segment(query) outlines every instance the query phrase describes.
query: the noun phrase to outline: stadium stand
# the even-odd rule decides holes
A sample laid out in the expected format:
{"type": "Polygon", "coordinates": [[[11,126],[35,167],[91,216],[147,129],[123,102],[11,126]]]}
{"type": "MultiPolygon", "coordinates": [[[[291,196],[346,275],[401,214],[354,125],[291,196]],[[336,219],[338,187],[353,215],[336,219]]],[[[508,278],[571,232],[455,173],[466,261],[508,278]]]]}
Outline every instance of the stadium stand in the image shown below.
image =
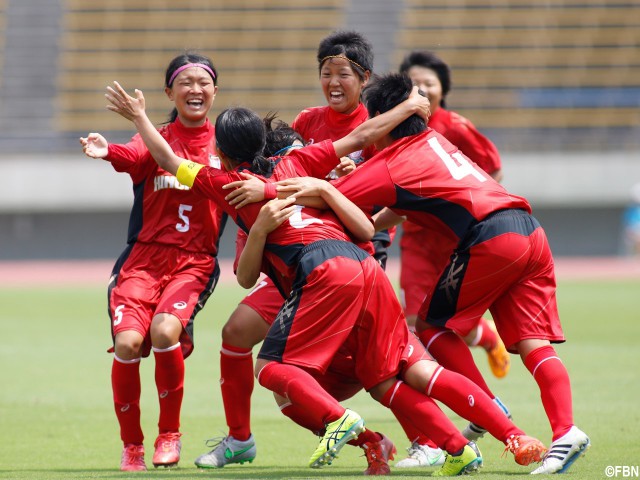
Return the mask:
{"type": "Polygon", "coordinates": [[[558,141],[548,144],[553,149],[607,148],[614,144],[632,149],[640,145],[637,134],[640,122],[640,2],[609,2],[590,0],[573,0],[538,2],[527,0],[459,0],[426,3],[418,0],[407,0],[398,31],[394,65],[398,65],[406,52],[415,48],[435,50],[452,66],[454,87],[449,102],[450,107],[471,118],[479,127],[490,131],[504,150],[529,150],[545,148],[549,129],[567,129],[570,133],[559,146],[558,141]]]}
{"type": "Polygon", "coordinates": [[[251,107],[263,114],[276,109],[282,118],[290,121],[303,107],[322,101],[318,87],[315,54],[318,42],[328,32],[341,26],[343,21],[340,0],[306,0],[293,3],[287,1],[231,0],[213,2],[202,0],[175,2],[144,0],[113,1],[91,4],[81,0],[67,0],[66,5],[58,81],[57,118],[55,125],[62,131],[82,131],[89,122],[98,130],[117,130],[127,127],[122,120],[112,115],[104,115],[104,102],[101,94],[105,86],[116,79],[129,88],[141,88],[147,96],[153,121],[162,121],[171,107],[164,96],[162,81],[165,67],[174,55],[185,49],[196,49],[210,56],[220,73],[219,92],[216,102],[219,108],[239,104],[251,107]]]}
{"type": "Polygon", "coordinates": [[[435,49],[453,68],[454,87],[448,105],[470,118],[505,151],[610,149],[636,151],[640,146],[640,0],[458,0],[427,2],[420,0],[298,0],[222,0],[214,2],[206,0],[107,0],[98,3],[81,0],[0,0],[0,57],[3,67],[0,77],[0,145],[5,152],[18,151],[27,144],[44,151],[69,149],[89,124],[95,130],[123,132],[129,129],[121,118],[105,114],[102,94],[106,85],[116,79],[128,87],[145,90],[154,122],[163,121],[171,105],[164,97],[161,81],[164,67],[177,52],[193,47],[212,57],[221,74],[217,107],[242,104],[264,113],[275,109],[288,121],[303,107],[324,102],[317,84],[315,52],[319,39],[336,28],[356,28],[370,36],[376,48],[376,68],[396,69],[403,55],[412,48],[435,49]]]}

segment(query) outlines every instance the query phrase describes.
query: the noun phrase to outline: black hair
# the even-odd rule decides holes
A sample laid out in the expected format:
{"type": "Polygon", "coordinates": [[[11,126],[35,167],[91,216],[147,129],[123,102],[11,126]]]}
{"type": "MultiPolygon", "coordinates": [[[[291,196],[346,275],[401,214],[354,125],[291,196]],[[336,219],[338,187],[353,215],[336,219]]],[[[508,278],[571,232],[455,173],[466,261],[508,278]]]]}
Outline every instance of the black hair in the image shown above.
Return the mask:
{"type": "Polygon", "coordinates": [[[301,135],[297,132],[285,122],[277,118],[277,113],[269,112],[263,120],[266,130],[266,142],[263,154],[267,158],[272,157],[278,152],[282,153],[297,140],[304,144],[304,140],[301,135]]]}
{"type": "MultiPolygon", "coordinates": [[[[200,63],[205,65],[211,69],[214,75],[212,77],[214,85],[217,85],[218,79],[219,78],[218,73],[210,59],[203,55],[193,52],[188,51],[173,58],[166,69],[165,76],[165,87],[171,88],[173,84],[173,80],[171,78],[177,69],[189,63],[200,63]]],[[[167,124],[175,121],[178,115],[177,109],[174,107],[169,116],[167,124]]]]}
{"type": "MultiPolygon", "coordinates": [[[[412,90],[413,86],[410,79],[407,75],[398,73],[389,73],[378,77],[367,86],[364,90],[364,102],[366,106],[370,117],[387,112],[408,98],[412,90]]],[[[423,118],[413,114],[397,126],[390,132],[390,136],[395,140],[420,133],[426,129],[426,124],[423,118]]]]}
{"type": "Polygon", "coordinates": [[[252,110],[242,107],[232,107],[223,111],[216,119],[215,127],[217,147],[236,165],[243,163],[250,163],[252,172],[265,176],[270,176],[272,169],[272,164],[264,157],[263,152],[266,142],[266,130],[263,120],[252,110]]]}
{"type": "Polygon", "coordinates": [[[419,66],[433,70],[436,74],[442,86],[442,97],[441,106],[445,108],[445,98],[451,88],[451,72],[449,66],[433,52],[424,50],[416,50],[409,53],[403,60],[399,68],[399,73],[407,74],[409,69],[414,66],[419,66]]]}
{"type": "Polygon", "coordinates": [[[320,42],[317,53],[317,59],[320,71],[324,60],[327,56],[342,55],[349,59],[349,63],[354,71],[363,80],[366,71],[373,72],[373,65],[374,59],[373,48],[371,44],[364,36],[357,32],[353,31],[336,31],[326,37],[320,42]]]}

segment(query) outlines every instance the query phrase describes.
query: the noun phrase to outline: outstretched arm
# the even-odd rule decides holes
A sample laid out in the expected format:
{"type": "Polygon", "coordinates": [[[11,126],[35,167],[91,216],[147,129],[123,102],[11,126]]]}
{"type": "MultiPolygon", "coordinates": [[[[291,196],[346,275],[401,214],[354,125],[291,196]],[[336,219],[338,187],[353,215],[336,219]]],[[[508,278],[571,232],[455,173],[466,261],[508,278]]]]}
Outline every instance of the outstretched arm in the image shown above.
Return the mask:
{"type": "Polygon", "coordinates": [[[350,153],[364,148],[372,144],[386,135],[406,119],[412,115],[416,114],[427,120],[430,114],[430,104],[428,98],[420,93],[418,87],[414,86],[410,95],[406,100],[387,112],[370,119],[363,123],[346,136],[332,143],[338,157],[342,157],[350,153]]]}
{"type": "Polygon", "coordinates": [[[136,98],[131,97],[122,87],[119,83],[114,81],[114,88],[108,86],[105,96],[111,104],[107,105],[107,109],[116,113],[133,122],[154,159],[161,168],[174,175],[176,174],[180,165],[185,159],[177,156],[146,115],[144,97],[142,91],[135,89],[136,98]]]}
{"type": "Polygon", "coordinates": [[[245,246],[240,256],[236,271],[236,277],[239,284],[244,288],[252,288],[260,276],[265,245],[267,236],[293,214],[295,210],[293,203],[296,200],[292,196],[288,199],[275,199],[268,202],[262,207],[256,220],[249,232],[245,246]]]}

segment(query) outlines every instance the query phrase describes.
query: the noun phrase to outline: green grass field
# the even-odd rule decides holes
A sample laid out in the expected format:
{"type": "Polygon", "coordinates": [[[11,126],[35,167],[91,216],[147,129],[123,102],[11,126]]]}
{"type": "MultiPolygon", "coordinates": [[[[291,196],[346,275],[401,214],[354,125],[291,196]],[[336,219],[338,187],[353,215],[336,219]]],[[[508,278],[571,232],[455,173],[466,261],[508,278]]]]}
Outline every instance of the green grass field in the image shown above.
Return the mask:
{"type": "MultiPolygon", "coordinates": [[[[269,393],[256,384],[253,401],[253,430],[258,443],[258,456],[253,464],[237,465],[214,471],[198,471],[191,462],[206,449],[203,441],[225,433],[226,429],[218,384],[219,330],[245,292],[236,287],[221,284],[196,322],[196,349],[188,361],[182,420],[183,441],[182,460],[178,469],[126,475],[118,471],[121,446],[111,400],[110,377],[111,356],[105,352],[110,345],[109,328],[106,313],[106,289],[93,287],[0,289],[0,431],[3,439],[0,451],[0,479],[141,478],[355,478],[360,477],[367,464],[359,449],[347,446],[333,465],[318,471],[305,467],[318,439],[281,416],[269,393]]],[[[559,301],[567,343],[556,348],[571,373],[576,423],[590,435],[593,445],[587,456],[572,467],[567,476],[578,479],[604,479],[606,466],[637,466],[640,449],[640,349],[639,280],[617,281],[560,281],[559,301]]],[[[529,433],[550,443],[550,432],[533,379],[515,356],[511,373],[503,381],[491,377],[482,351],[475,356],[493,389],[510,408],[517,424],[529,433]]],[[[362,393],[347,404],[362,414],[370,428],[384,432],[394,441],[402,458],[408,442],[390,412],[362,393]]],[[[488,479],[517,478],[533,469],[516,465],[510,455],[501,459],[502,444],[490,437],[479,441],[486,465],[477,476],[488,479]]],[[[142,407],[148,466],[153,449],[158,411],[153,376],[153,359],[142,361],[142,407]]],[[[416,478],[431,474],[429,469],[391,470],[395,478],[416,478]]],[[[466,422],[447,411],[461,428],[466,422]]]]}

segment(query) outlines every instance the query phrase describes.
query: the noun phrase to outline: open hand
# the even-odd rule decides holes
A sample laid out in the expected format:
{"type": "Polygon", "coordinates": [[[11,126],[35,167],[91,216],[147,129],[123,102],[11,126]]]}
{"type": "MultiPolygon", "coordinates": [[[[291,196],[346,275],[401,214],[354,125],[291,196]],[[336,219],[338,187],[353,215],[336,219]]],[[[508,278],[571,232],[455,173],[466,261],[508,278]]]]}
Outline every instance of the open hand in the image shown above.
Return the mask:
{"type": "Polygon", "coordinates": [[[237,210],[250,203],[255,203],[264,200],[264,183],[262,180],[246,171],[244,171],[239,173],[246,180],[240,180],[228,183],[221,188],[226,189],[234,189],[224,198],[230,205],[234,205],[237,210]]]}
{"type": "Polygon", "coordinates": [[[89,133],[87,137],[80,137],[79,140],[80,144],[82,145],[83,151],[88,157],[95,158],[105,158],[108,153],[108,143],[106,139],[101,135],[97,133],[89,133]]]}
{"type": "Polygon", "coordinates": [[[114,81],[114,87],[107,86],[107,93],[105,93],[105,98],[111,103],[105,107],[111,111],[117,113],[127,119],[133,121],[138,117],[145,115],[145,100],[142,91],[135,89],[134,91],[136,96],[135,98],[130,96],[117,81],[114,81]]]}
{"type": "Polygon", "coordinates": [[[326,181],[312,177],[298,177],[283,180],[276,182],[276,190],[279,192],[284,192],[292,194],[297,197],[308,196],[321,196],[323,191],[330,184],[326,181]]]}

